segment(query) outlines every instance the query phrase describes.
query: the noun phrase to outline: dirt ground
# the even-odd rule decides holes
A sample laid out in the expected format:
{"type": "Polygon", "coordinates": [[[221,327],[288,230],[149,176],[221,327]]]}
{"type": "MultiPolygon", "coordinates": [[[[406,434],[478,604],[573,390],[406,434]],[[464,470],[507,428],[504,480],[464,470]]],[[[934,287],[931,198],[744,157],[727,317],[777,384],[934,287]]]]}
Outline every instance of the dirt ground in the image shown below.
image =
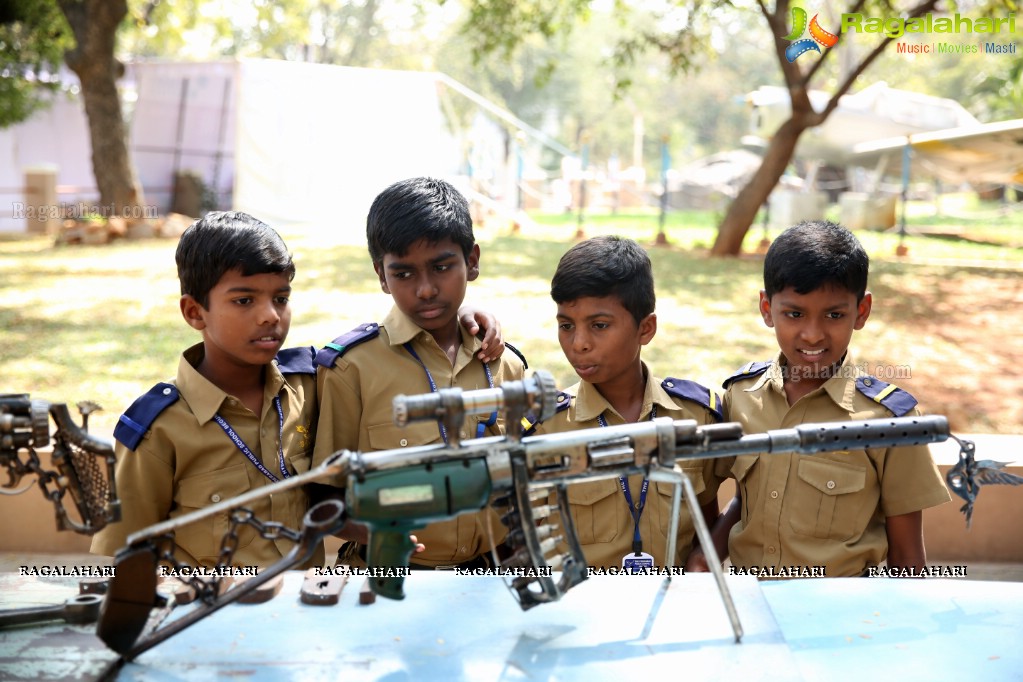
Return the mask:
{"type": "Polygon", "coordinates": [[[1023,434],[1023,274],[1015,272],[936,271],[932,273],[925,270],[911,284],[912,291],[878,292],[875,311],[889,328],[899,330],[899,341],[879,339],[876,349],[878,356],[909,364],[913,377],[894,381],[917,396],[926,412],[948,415],[953,432],[1023,434]]]}

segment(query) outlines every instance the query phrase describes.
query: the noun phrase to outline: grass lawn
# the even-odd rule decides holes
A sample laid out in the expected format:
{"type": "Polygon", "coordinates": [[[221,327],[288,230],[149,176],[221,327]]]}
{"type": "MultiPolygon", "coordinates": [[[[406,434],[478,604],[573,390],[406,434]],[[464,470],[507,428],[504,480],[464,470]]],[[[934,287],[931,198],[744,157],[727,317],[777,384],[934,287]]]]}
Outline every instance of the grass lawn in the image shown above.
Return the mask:
{"type": "MultiPolygon", "coordinates": [[[[97,433],[110,434],[119,412],[154,383],[173,377],[181,350],[200,339],[180,318],[173,255],[177,241],[153,240],[97,246],[53,246],[45,237],[0,238],[0,391],[25,393],[56,402],[99,401],[107,410],[91,418],[97,433]]],[[[926,411],[948,414],[955,429],[965,432],[1015,432],[1022,419],[1023,371],[1018,367],[1023,348],[1018,332],[1023,310],[1023,251],[1009,240],[1022,241],[1018,214],[1008,227],[970,227],[995,244],[930,237],[909,237],[910,260],[894,258],[897,235],[864,233],[861,237],[873,260],[871,287],[875,296],[874,315],[853,341],[856,359],[871,365],[910,366],[911,377],[896,382],[917,395],[926,411]]],[[[650,249],[657,279],[659,332],[643,355],[656,374],[686,377],[714,386],[748,360],[771,358],[776,349],[774,338],[755,313],[761,266],[758,256],[710,260],[703,251],[713,241],[715,216],[697,212],[672,214],[666,227],[670,246],[650,249]]],[[[476,230],[482,246],[481,278],[469,287],[469,299],[494,311],[502,321],[506,339],[526,352],[531,368],[549,368],[563,385],[576,381],[557,344],[549,281],[559,257],[573,243],[576,216],[538,216],[518,233],[494,223],[476,230]]],[[[361,322],[382,319],[391,299],[380,291],[362,246],[338,243],[318,234],[284,234],[298,265],[289,345],[320,345],[361,322]]],[[[586,217],[585,236],[614,232],[651,244],[657,230],[656,214],[586,217]]],[[[745,245],[753,252],[762,235],[759,228],[752,230],[745,245]]]]}

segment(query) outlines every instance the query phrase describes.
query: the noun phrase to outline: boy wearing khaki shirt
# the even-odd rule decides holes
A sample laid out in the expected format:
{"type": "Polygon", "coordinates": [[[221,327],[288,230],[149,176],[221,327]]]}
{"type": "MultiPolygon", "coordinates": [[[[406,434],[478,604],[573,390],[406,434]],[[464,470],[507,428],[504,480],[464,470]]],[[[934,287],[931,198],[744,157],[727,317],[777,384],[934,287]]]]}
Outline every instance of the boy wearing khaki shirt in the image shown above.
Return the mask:
{"type": "MultiPolygon", "coordinates": [[[[174,518],[281,479],[309,470],[316,417],[315,376],[312,347],[281,350],[290,327],[290,296],[295,267],[283,241],[269,226],[241,212],[214,212],[197,221],[183,233],[175,255],[182,294],[179,305],[186,323],[202,333],[202,342],[183,352],[174,382],[158,384],[122,414],[115,430],[117,463],[115,472],[123,520],[105,528],[93,538],[91,552],[112,556],[129,535],[155,523],[174,518]]],[[[176,560],[189,565],[216,565],[229,522],[226,512],[175,530],[176,560]]],[[[291,541],[263,539],[251,525],[237,527],[238,543],[231,562],[234,566],[265,567],[291,551],[291,541]]],[[[299,529],[309,504],[305,491],[296,488],[263,498],[250,506],[257,519],[299,529]]],[[[322,564],[322,548],[309,564],[322,564]]]]}
{"type": "MultiPolygon", "coordinates": [[[[459,320],[456,312],[464,299],[467,283],[479,277],[480,248],[475,242],[467,200],[449,183],[429,178],[412,178],[387,187],[374,201],[367,218],[367,236],[370,255],[383,291],[392,296],[395,304],[380,324],[366,323],[328,344],[317,353],[317,378],[321,407],[313,461],[317,464],[339,449],[373,451],[448,442],[449,436],[438,423],[419,423],[400,428],[394,425],[392,401],[397,394],[417,394],[455,387],[472,391],[523,378],[524,364],[517,355],[493,359],[494,346],[485,347],[459,320]]],[[[426,549],[412,556],[411,568],[477,568],[486,566],[486,556],[492,546],[487,527],[493,528],[495,542],[501,542],[506,531],[490,509],[431,524],[415,533],[426,549]]],[[[464,439],[502,433],[503,423],[496,415],[471,416],[457,435],[464,439]]],[[[351,544],[344,551],[345,561],[356,561],[351,544]]],[[[346,539],[365,543],[365,536],[345,535],[346,539]]]]}
{"type": "MultiPolygon", "coordinates": [[[[700,425],[720,421],[719,400],[714,393],[692,381],[669,378],[662,381],[651,375],[640,356],[642,346],[649,344],[656,332],[655,295],[651,262],[645,251],[634,241],[606,235],[576,244],[562,257],[552,281],[551,294],[557,305],[558,335],[563,351],[581,380],[559,396],[559,409],[555,416],[536,426],[536,433],[541,434],[639,422],[659,417],[696,420],[700,425]]],[[[650,483],[641,475],[569,485],[567,492],[575,529],[589,567],[608,569],[637,569],[683,564],[690,551],[695,530],[686,505],[681,506],[675,561],[666,558],[673,485],[659,482],[650,483]]],[[[692,482],[706,520],[717,517],[717,487],[707,488],[705,480],[713,480],[713,460],[686,460],[681,466],[692,482]]]]}
{"type": "MultiPolygon", "coordinates": [[[[951,499],[926,446],[913,446],[799,455],[747,455],[718,461],[717,474],[735,478],[738,493],[713,530],[720,553],[726,536],[731,563],[739,569],[756,567],[761,575],[782,575],[794,568],[822,567],[826,577],[859,576],[886,560],[889,567],[922,569],[926,564],[921,511],[951,499]]],[[[871,376],[851,361],[847,350],[854,330],[862,329],[871,311],[872,297],[866,290],[869,260],[861,245],[847,229],[824,220],[797,224],[778,237],[767,253],[759,309],[766,326],[774,328],[781,352],[773,362],[748,364],[725,382],[725,418],[742,423],[745,434],[813,422],[855,420],[919,414],[915,399],[903,390],[871,376]]]]}

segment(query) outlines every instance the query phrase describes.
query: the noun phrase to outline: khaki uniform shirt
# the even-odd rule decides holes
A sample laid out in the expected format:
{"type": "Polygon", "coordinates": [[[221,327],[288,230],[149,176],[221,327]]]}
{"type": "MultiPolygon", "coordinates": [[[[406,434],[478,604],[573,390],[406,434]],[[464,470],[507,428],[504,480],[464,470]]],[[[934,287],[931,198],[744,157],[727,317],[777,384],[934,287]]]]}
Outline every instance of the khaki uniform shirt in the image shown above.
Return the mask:
{"type": "MultiPolygon", "coordinates": [[[[617,477],[595,481],[571,484],[567,491],[576,532],[588,566],[596,568],[621,568],[624,555],[633,553],[634,521],[617,477]]],[[[574,397],[571,407],[537,426],[536,435],[599,427],[598,417],[603,414],[608,426],[626,423],[624,419],[591,383],[582,381],[565,391],[574,397]]],[[[640,519],[641,548],[653,557],[655,566],[668,566],[665,560],[674,484],[651,481],[649,487],[645,507],[640,519]]],[[[661,386],[661,380],[650,376],[644,365],[644,372],[648,377],[644,395],[640,421],[650,420],[653,406],[657,406],[656,416],[695,420],[700,424],[717,423],[717,417],[698,403],[669,395],[661,386]]],[[[715,498],[717,491],[713,460],[688,460],[678,463],[692,482],[700,506],[715,498]]],[[[677,537],[676,565],[683,565],[691,550],[695,530],[687,505],[683,497],[677,537]]],[[[639,503],[643,475],[637,473],[627,479],[634,505],[639,503]]],[[[559,551],[567,552],[566,544],[559,551]]],[[[551,505],[557,501],[552,495],[551,505]]]]}
{"type": "MultiPolygon", "coordinates": [[[[742,497],[741,521],[733,527],[728,540],[731,563],[738,567],[785,567],[824,566],[826,577],[857,576],[884,561],[887,555],[886,517],[918,511],[951,499],[926,445],[905,447],[827,452],[813,455],[783,454],[748,455],[718,460],[717,475],[734,477],[742,497]]],[[[729,386],[723,400],[726,420],[741,422],[746,435],[813,422],[860,420],[893,416],[889,410],[857,390],[855,378],[868,375],[846,358],[837,375],[790,407],[785,396],[780,355],[761,376],[737,380],[729,386]]]]}
{"type": "MultiPolygon", "coordinates": [[[[343,449],[367,452],[425,445],[443,442],[437,421],[414,422],[400,428],[394,424],[392,401],[395,396],[429,393],[431,388],[425,369],[402,345],[409,342],[431,375],[438,389],[457,387],[466,390],[490,388],[484,368],[475,355],[481,348],[481,342],[461,328],[462,340],[454,365],[431,335],[394,307],[381,324],[378,336],[352,347],[337,359],[333,367],[318,367],[317,378],[321,407],[313,460],[317,465],[334,452],[343,449]]],[[[486,515],[490,516],[496,543],[502,541],[506,531],[494,513],[489,509],[430,524],[414,532],[427,549],[413,556],[413,563],[428,567],[448,566],[471,560],[490,551],[486,515]]],[[[523,378],[524,368],[517,355],[506,353],[489,364],[494,385],[523,378]]],[[[490,415],[469,415],[459,435],[463,440],[476,437],[476,424],[486,421],[490,415]]],[[[484,431],[487,436],[503,434],[503,418],[500,414],[497,423],[484,431]]]]}
{"type": "MultiPolygon", "coordinates": [[[[272,400],[279,395],[284,416],[282,447],[288,470],[294,475],[309,470],[316,416],[315,377],[311,374],[281,374],[275,363],[267,366],[262,411],[259,417],[196,371],[205,353],[201,343],[183,352],[174,383],[179,391],[179,399],[160,413],[134,451],[116,442],[116,483],[122,507],[122,521],[104,528],[93,538],[91,552],[110,556],[123,546],[128,535],[161,521],[172,519],[271,483],[245,456],[212,417],[218,412],[270,472],[281,478],[278,456],[280,420],[272,400]]],[[[221,513],[175,530],[178,560],[191,565],[216,565],[222,541],[229,528],[228,514],[221,513]]],[[[232,565],[267,567],[289,552],[295,544],[286,539],[263,540],[252,526],[244,525],[237,528],[239,540],[232,565]]],[[[305,492],[300,488],[269,495],[249,506],[259,520],[278,522],[299,531],[309,503],[305,492]]],[[[309,565],[323,565],[322,546],[309,565]]]]}

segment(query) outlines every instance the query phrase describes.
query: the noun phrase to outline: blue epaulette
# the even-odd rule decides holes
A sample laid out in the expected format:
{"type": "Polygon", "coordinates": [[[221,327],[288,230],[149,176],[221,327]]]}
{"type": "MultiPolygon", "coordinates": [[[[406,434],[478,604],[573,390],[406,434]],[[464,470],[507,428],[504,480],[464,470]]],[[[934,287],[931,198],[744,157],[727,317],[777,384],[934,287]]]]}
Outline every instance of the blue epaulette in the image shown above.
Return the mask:
{"type": "Polygon", "coordinates": [[[661,381],[661,386],[669,395],[693,401],[705,408],[714,415],[719,423],[723,418],[721,399],[716,393],[696,382],[688,380],[669,377],[661,381]]]}
{"type": "MultiPolygon", "coordinates": [[[[540,422],[536,415],[531,411],[522,417],[523,436],[531,435],[536,431],[536,427],[540,422]]],[[[556,398],[556,405],[555,414],[562,412],[570,407],[572,397],[569,393],[558,391],[556,398]]]]}
{"type": "Polygon", "coordinates": [[[894,416],[899,417],[906,415],[917,405],[917,400],[909,393],[899,388],[871,376],[857,378],[856,387],[859,392],[888,409],[894,416]]]}
{"type": "Polygon", "coordinates": [[[280,350],[276,357],[277,364],[279,371],[283,374],[315,374],[316,370],[314,360],[316,353],[315,347],[311,346],[284,349],[280,350]]]}
{"type": "Polygon", "coordinates": [[[343,335],[338,337],[318,351],[315,356],[315,364],[324,367],[333,367],[336,361],[340,357],[349,349],[361,343],[379,336],[379,325],[375,323],[364,323],[343,335]]]}
{"type": "Polygon", "coordinates": [[[524,369],[528,369],[528,364],[526,359],[523,353],[514,346],[509,343],[505,343],[505,348],[512,351],[515,355],[519,357],[523,364],[524,369]]]}
{"type": "Polygon", "coordinates": [[[135,450],[141,440],[159,415],[168,407],[178,400],[179,396],[178,389],[174,385],[167,383],[158,383],[144,395],[135,400],[129,408],[120,416],[113,432],[114,437],[130,450],[135,450]]]}
{"type": "Polygon", "coordinates": [[[765,362],[751,362],[745,365],[738,371],[723,382],[722,387],[727,389],[731,383],[741,379],[758,376],[764,373],[773,363],[773,361],[767,361],[765,362]]]}

